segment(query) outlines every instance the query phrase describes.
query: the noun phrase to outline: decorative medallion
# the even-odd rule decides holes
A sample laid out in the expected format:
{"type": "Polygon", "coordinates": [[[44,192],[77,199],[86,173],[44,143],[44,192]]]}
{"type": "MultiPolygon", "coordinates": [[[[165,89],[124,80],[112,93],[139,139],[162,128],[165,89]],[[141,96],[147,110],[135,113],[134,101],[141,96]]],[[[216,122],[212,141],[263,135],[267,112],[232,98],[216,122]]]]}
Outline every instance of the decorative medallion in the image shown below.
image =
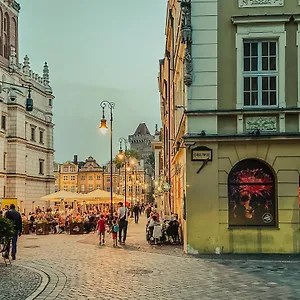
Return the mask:
{"type": "Polygon", "coordinates": [[[256,7],[273,6],[284,6],[284,0],[238,0],[239,2],[239,7],[242,8],[256,7]]]}

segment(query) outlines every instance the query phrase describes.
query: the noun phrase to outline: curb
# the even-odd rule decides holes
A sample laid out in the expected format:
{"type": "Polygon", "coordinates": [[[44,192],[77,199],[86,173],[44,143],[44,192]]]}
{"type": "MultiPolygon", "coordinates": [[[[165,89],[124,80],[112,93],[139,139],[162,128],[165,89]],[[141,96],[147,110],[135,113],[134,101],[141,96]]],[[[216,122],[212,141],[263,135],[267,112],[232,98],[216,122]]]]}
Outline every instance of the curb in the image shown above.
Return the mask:
{"type": "Polygon", "coordinates": [[[22,267],[27,268],[27,269],[37,273],[41,276],[41,282],[39,286],[31,295],[26,298],[26,300],[33,300],[37,297],[44,291],[50,280],[48,275],[44,272],[40,270],[24,265],[20,264],[15,264],[22,267]]]}

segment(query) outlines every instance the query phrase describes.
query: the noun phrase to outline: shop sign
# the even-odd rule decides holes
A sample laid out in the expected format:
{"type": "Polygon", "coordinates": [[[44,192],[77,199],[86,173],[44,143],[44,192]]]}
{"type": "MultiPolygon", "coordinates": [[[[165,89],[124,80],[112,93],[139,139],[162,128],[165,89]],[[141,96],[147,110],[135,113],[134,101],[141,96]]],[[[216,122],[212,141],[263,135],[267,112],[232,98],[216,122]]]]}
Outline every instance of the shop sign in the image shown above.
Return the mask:
{"type": "Polygon", "coordinates": [[[192,150],[192,161],[212,161],[212,149],[209,148],[205,146],[200,146],[193,149],[192,150]]]}

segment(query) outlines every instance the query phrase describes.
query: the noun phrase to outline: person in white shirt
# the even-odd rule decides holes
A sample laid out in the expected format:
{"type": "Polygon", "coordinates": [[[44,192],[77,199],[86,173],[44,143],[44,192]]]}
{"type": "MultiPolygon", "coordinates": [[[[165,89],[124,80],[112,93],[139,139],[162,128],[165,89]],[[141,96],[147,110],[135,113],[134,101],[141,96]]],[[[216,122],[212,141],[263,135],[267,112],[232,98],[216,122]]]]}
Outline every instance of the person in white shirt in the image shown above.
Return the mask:
{"type": "Polygon", "coordinates": [[[118,212],[119,230],[119,243],[124,244],[125,244],[127,234],[128,220],[128,208],[123,206],[123,204],[124,203],[120,202],[118,204],[118,212]]]}

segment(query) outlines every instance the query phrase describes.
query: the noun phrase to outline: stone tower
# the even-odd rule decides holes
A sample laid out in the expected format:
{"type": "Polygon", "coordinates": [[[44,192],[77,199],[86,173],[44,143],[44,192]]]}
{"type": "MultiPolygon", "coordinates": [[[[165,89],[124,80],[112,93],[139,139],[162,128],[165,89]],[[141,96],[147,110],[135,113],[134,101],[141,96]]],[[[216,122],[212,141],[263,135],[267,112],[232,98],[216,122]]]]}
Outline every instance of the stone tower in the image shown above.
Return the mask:
{"type": "Polygon", "coordinates": [[[144,123],[140,123],[135,132],[133,135],[129,135],[129,140],[131,148],[132,149],[138,151],[140,155],[140,158],[144,160],[145,164],[147,160],[147,159],[152,152],[153,152],[151,144],[154,138],[154,137],[150,132],[146,124],[144,123]]]}

